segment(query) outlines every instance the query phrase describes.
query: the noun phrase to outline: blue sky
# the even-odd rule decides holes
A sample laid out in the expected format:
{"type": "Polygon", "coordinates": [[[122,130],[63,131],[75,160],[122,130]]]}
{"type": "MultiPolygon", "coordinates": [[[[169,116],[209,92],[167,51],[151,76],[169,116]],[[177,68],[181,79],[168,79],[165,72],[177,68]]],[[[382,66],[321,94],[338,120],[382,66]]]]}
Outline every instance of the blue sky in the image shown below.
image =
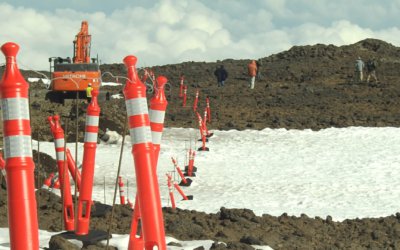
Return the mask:
{"type": "Polygon", "coordinates": [[[112,1],[98,0],[73,0],[69,1],[53,0],[9,0],[0,2],[0,43],[11,41],[18,43],[21,47],[18,59],[21,68],[48,69],[48,57],[57,56],[65,57],[72,56],[72,41],[79,30],[81,21],[86,19],[89,23],[89,30],[92,36],[92,57],[98,55],[103,63],[120,63],[125,55],[132,54],[138,56],[139,66],[146,66],[170,64],[188,61],[214,61],[228,58],[241,59],[256,59],[286,50],[295,45],[312,45],[318,43],[340,45],[350,44],[366,38],[376,38],[400,46],[400,32],[397,19],[400,12],[400,0],[369,1],[365,0],[307,0],[254,0],[250,1],[218,0],[193,0],[189,1],[177,0],[116,0],[112,1]]]}

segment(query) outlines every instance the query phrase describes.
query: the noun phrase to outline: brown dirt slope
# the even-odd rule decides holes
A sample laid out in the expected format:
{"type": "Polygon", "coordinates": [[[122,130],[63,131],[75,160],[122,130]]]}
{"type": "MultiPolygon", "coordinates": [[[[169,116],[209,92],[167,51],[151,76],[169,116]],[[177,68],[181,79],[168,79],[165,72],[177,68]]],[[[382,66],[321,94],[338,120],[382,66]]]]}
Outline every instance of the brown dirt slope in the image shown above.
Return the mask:
{"type": "MultiPolygon", "coordinates": [[[[167,89],[168,106],[165,123],[165,127],[198,127],[192,108],[196,90],[200,90],[199,111],[203,112],[205,105],[205,97],[209,95],[212,115],[211,129],[230,130],[276,128],[299,129],[312,129],[316,130],[331,127],[366,126],[400,126],[400,116],[398,111],[400,91],[400,73],[398,69],[400,65],[400,48],[379,40],[367,39],[354,44],[340,47],[332,45],[295,46],[289,50],[260,59],[263,78],[256,81],[255,90],[250,90],[247,86],[246,66],[249,60],[237,60],[227,59],[213,63],[195,62],[158,66],[152,68],[156,75],[166,75],[170,84],[167,89]],[[377,74],[379,79],[379,83],[353,82],[355,60],[359,55],[365,60],[374,57],[378,63],[377,74]],[[223,64],[229,73],[229,77],[224,88],[218,88],[213,72],[219,64],[223,64]],[[181,73],[185,74],[185,82],[188,86],[187,106],[182,108],[182,100],[179,96],[179,77],[181,73]]],[[[70,141],[75,138],[76,111],[73,100],[67,101],[65,105],[50,103],[43,99],[47,91],[41,84],[31,84],[31,101],[32,127],[34,136],[47,140],[51,138],[46,120],[47,116],[57,113],[64,117],[63,122],[68,121],[68,133],[70,141]]],[[[115,99],[101,105],[102,110],[100,126],[102,135],[107,128],[122,132],[125,110],[124,99],[115,99]]],[[[109,64],[100,66],[103,72],[109,72],[118,76],[127,76],[123,64],[109,64]]],[[[79,103],[79,123],[80,138],[83,138],[85,103],[79,103]]],[[[122,93],[122,86],[116,87],[107,86],[102,89],[113,94],[122,93]]],[[[39,77],[36,73],[24,70],[25,77],[39,77]]],[[[103,81],[117,81],[106,74],[103,81]]],[[[139,75],[144,73],[139,69],[139,75]]]]}
{"type": "MultiPolygon", "coordinates": [[[[332,45],[296,46],[287,51],[260,59],[263,78],[257,81],[255,89],[251,90],[247,88],[246,66],[249,60],[237,60],[227,59],[216,63],[191,62],[153,67],[154,72],[165,75],[169,78],[171,86],[168,96],[169,103],[165,126],[184,127],[196,127],[195,118],[187,119],[188,115],[194,114],[190,110],[193,101],[196,89],[200,89],[200,97],[199,106],[202,111],[205,104],[205,96],[211,96],[212,119],[211,128],[226,130],[231,129],[253,129],[274,128],[301,129],[310,128],[315,130],[331,127],[364,126],[399,126],[400,118],[397,111],[400,87],[400,74],[398,70],[400,63],[400,48],[379,40],[367,39],[352,45],[337,47],[332,45]],[[377,72],[379,83],[354,83],[354,62],[359,55],[365,60],[375,57],[378,64],[377,72]],[[218,88],[213,73],[214,69],[222,63],[229,73],[229,77],[224,88],[218,88]],[[179,76],[183,72],[186,77],[185,82],[188,86],[188,107],[183,109],[181,100],[178,96],[179,76]]],[[[123,64],[102,65],[103,71],[111,71],[118,75],[125,75],[123,64]]]]}

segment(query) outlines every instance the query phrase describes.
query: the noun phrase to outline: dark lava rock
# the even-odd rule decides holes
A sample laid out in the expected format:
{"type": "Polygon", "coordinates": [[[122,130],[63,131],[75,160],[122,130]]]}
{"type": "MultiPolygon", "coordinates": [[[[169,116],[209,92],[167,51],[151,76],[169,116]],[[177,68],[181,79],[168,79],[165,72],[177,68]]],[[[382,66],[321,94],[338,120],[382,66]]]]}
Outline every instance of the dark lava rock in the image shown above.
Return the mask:
{"type": "Polygon", "coordinates": [[[81,248],[72,243],[60,236],[59,236],[55,235],[57,236],[52,236],[49,243],[49,250],[77,250],[81,249],[81,248]]]}

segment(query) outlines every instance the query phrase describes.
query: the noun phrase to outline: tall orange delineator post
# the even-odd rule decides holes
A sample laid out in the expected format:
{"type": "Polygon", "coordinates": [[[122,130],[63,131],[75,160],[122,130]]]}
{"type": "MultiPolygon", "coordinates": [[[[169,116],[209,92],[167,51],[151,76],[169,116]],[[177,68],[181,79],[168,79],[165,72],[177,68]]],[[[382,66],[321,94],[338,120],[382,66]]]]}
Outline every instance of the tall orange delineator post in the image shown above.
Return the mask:
{"type": "Polygon", "coordinates": [[[125,203],[124,187],[124,184],[121,176],[119,176],[118,179],[119,190],[120,196],[120,204],[124,205],[125,203]]]}
{"type": "Polygon", "coordinates": [[[183,200],[193,200],[193,195],[190,195],[186,196],[183,191],[176,182],[172,180],[172,176],[169,174],[167,174],[168,179],[172,184],[173,182],[173,184],[175,188],[180,194],[182,196],[183,200]]]}
{"type": "MultiPolygon", "coordinates": [[[[48,119],[52,134],[54,138],[54,141],[57,155],[55,156],[57,157],[61,157],[59,161],[64,161],[64,132],[58,122],[57,123],[54,121],[59,121],[59,116],[49,116],[48,119]],[[56,127],[57,124],[57,129],[56,127]]],[[[80,186],[81,179],[81,175],[78,168],[76,168],[75,162],[72,157],[70,150],[66,147],[66,155],[67,165],[70,173],[74,180],[78,190],[79,190],[80,186]]],[[[64,170],[59,169],[59,173],[61,171],[64,173],[64,170]]],[[[64,168],[64,162],[61,167],[64,168]]],[[[57,165],[60,166],[61,162],[57,165]]],[[[69,182],[69,178],[68,180],[68,184],[69,182]]]]}
{"type": "Polygon", "coordinates": [[[179,97],[183,97],[184,82],[184,77],[182,74],[180,77],[180,86],[179,97]]]}
{"type": "Polygon", "coordinates": [[[207,119],[208,117],[207,122],[210,123],[211,123],[211,114],[210,101],[208,95],[206,98],[206,105],[207,119]]]}
{"type": "Polygon", "coordinates": [[[80,190],[81,182],[81,174],[75,162],[69,149],[67,147],[66,150],[66,154],[68,166],[69,171],[77,186],[77,190],[79,191],[80,190]]]}
{"type": "Polygon", "coordinates": [[[134,208],[134,204],[128,199],[130,198],[127,198],[127,203],[130,207],[132,210],[134,208]]]}
{"type": "MultiPolygon", "coordinates": [[[[154,167],[154,171],[156,172],[160,147],[164,125],[165,113],[168,103],[165,94],[164,88],[168,80],[165,76],[159,76],[156,80],[156,86],[154,94],[150,101],[150,106],[149,115],[151,131],[152,139],[154,150],[155,163],[154,167]]],[[[130,244],[128,244],[134,248],[143,248],[143,239],[142,235],[136,237],[138,221],[136,221],[131,224],[130,244]]],[[[137,199],[135,201],[135,208],[133,214],[133,218],[136,220],[141,220],[140,212],[138,208],[137,199]]]]}
{"type": "Polygon", "coordinates": [[[92,198],[92,194],[93,180],[95,164],[95,158],[97,145],[98,131],[99,118],[100,112],[100,108],[98,104],[97,99],[99,93],[98,90],[92,90],[92,99],[90,103],[87,108],[86,122],[84,142],[84,148],[82,164],[82,175],[81,188],[78,201],[78,211],[77,228],[75,232],[78,235],[85,235],[89,233],[90,214],[91,210],[92,198]]]}
{"type": "Polygon", "coordinates": [[[10,249],[36,250],[39,249],[38,225],[34,180],[34,163],[32,155],[31,140],[31,132],[29,112],[29,85],[24,79],[19,70],[16,62],[16,58],[19,48],[17,44],[9,42],[3,45],[1,49],[6,59],[6,63],[4,73],[0,83],[1,111],[2,111],[4,143],[4,157],[6,162],[5,166],[7,183],[8,205],[8,219],[10,243],[10,249]]]}
{"type": "Polygon", "coordinates": [[[164,87],[168,80],[165,76],[158,76],[156,80],[156,88],[153,96],[150,101],[150,105],[149,116],[151,129],[152,139],[154,149],[155,161],[155,171],[157,168],[158,158],[159,154],[162,135],[163,130],[164,126],[165,114],[168,103],[165,94],[164,87]]]}
{"type": "Polygon", "coordinates": [[[51,188],[58,189],[60,189],[60,181],[58,177],[58,173],[57,176],[55,176],[52,180],[53,183],[51,188]]]}
{"type": "Polygon", "coordinates": [[[198,148],[198,151],[209,151],[209,148],[206,147],[206,142],[207,140],[206,135],[206,131],[204,129],[203,122],[201,116],[197,111],[196,113],[198,118],[199,130],[201,138],[202,143],[202,147],[198,148]]]}
{"type": "Polygon", "coordinates": [[[169,196],[171,201],[171,205],[174,210],[176,207],[175,200],[173,192],[172,184],[171,182],[172,176],[171,178],[169,174],[165,174],[167,175],[167,183],[169,192],[169,196]]]}
{"type": "Polygon", "coordinates": [[[194,162],[196,151],[191,149],[190,149],[188,154],[189,156],[189,161],[188,166],[185,167],[185,174],[188,176],[195,176],[194,172],[198,171],[196,170],[198,169],[194,166],[194,162]]]}
{"type": "Polygon", "coordinates": [[[173,164],[182,180],[180,184],[179,182],[179,185],[184,186],[190,186],[192,182],[193,181],[189,178],[186,179],[182,171],[179,167],[176,160],[172,157],[171,157],[173,164]]]}
{"type": "Polygon", "coordinates": [[[3,169],[1,170],[5,169],[5,161],[3,157],[3,155],[0,151],[0,169],[3,169]]]}
{"type": "Polygon", "coordinates": [[[143,229],[141,230],[142,232],[138,234],[138,228],[140,224],[139,223],[141,219],[138,194],[137,193],[135,199],[135,203],[133,206],[133,212],[131,224],[130,239],[129,237],[128,249],[131,250],[140,249],[144,249],[144,244],[143,229]]]}
{"type": "Polygon", "coordinates": [[[210,136],[213,136],[213,133],[210,133],[207,127],[207,117],[208,113],[206,108],[204,112],[203,127],[204,132],[205,130],[206,138],[212,137],[210,136]]]}
{"type": "Polygon", "coordinates": [[[55,175],[53,174],[55,173],[50,173],[48,177],[44,180],[43,185],[47,186],[48,188],[52,188],[53,184],[52,181],[53,183],[53,179],[55,175]]]}
{"type": "MultiPolygon", "coordinates": [[[[160,250],[166,250],[165,233],[161,205],[160,194],[157,177],[155,170],[155,157],[147,106],[146,91],[145,85],[141,82],[136,70],[137,57],[133,56],[127,56],[123,60],[128,72],[128,80],[123,90],[129,123],[129,127],[132,144],[132,153],[134,158],[137,188],[137,197],[141,218],[142,230],[144,245],[144,249],[152,249],[155,247],[160,250]]],[[[128,249],[134,249],[130,242],[128,249]]],[[[135,222],[135,217],[132,221],[135,222]]]]}
{"type": "Polygon", "coordinates": [[[137,235],[139,224],[141,217],[139,203],[139,198],[137,193],[135,199],[135,204],[132,205],[134,211],[133,212],[131,224],[130,239],[129,237],[128,250],[144,249],[144,243],[143,230],[142,228],[141,232],[137,235]]]}
{"type": "Polygon", "coordinates": [[[193,111],[196,111],[197,110],[198,102],[199,94],[199,90],[197,89],[196,91],[195,98],[193,106],[193,111]]]}
{"type": "Polygon", "coordinates": [[[182,106],[185,107],[186,107],[187,95],[187,87],[188,86],[184,85],[183,90],[183,97],[182,106]]]}
{"type": "Polygon", "coordinates": [[[74,231],[74,211],[72,198],[70,185],[69,174],[66,170],[67,164],[64,159],[66,159],[64,147],[65,146],[64,131],[61,126],[59,120],[60,119],[58,115],[53,116],[49,116],[48,119],[54,139],[54,143],[56,152],[56,157],[59,175],[60,185],[60,191],[62,195],[63,201],[63,212],[64,226],[65,230],[70,231],[74,231]]]}
{"type": "Polygon", "coordinates": [[[5,161],[1,152],[0,153],[0,170],[3,176],[6,177],[5,165],[5,161]]]}

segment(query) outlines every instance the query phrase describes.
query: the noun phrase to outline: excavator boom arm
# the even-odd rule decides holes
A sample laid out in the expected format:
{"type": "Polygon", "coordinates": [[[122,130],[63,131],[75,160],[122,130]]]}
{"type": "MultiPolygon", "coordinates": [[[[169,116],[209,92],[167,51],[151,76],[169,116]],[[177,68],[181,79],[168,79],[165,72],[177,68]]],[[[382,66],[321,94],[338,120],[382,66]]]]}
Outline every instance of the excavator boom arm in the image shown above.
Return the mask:
{"type": "Polygon", "coordinates": [[[91,39],[91,35],[89,35],[88,26],[88,25],[87,21],[82,21],[81,28],[80,32],[76,35],[76,37],[74,41],[74,53],[73,62],[76,63],[90,63],[90,51],[91,39]]]}

